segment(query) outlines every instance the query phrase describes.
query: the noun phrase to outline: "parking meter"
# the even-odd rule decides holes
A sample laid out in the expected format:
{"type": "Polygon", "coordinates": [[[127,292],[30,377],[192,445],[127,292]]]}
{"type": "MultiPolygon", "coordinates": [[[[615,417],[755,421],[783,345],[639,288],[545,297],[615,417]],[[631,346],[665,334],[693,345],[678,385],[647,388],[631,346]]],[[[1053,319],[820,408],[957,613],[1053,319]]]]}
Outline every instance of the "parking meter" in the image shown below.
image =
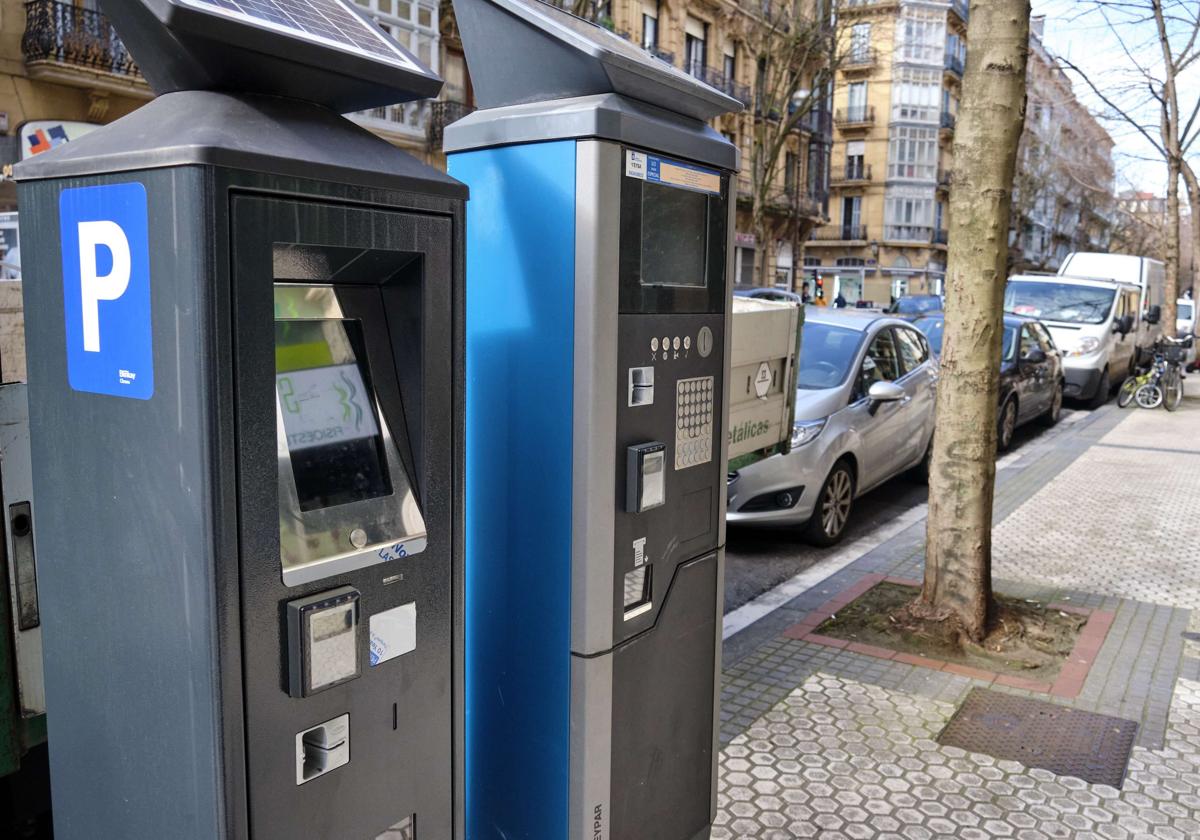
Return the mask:
{"type": "Polygon", "coordinates": [[[455,0],[455,10],[477,98],[483,108],[445,130],[450,173],[469,185],[467,265],[467,807],[470,838],[678,840],[707,835],[715,806],[717,703],[722,604],[730,262],[737,150],[704,121],[741,105],[602,29],[545,4],[523,0],[455,0]]]}
{"type": "Polygon", "coordinates": [[[465,188],[339,116],[340,112],[435,95],[441,81],[344,0],[143,0],[106,8],[159,96],[141,110],[19,167],[38,570],[56,837],[195,840],[219,838],[461,838],[461,244],[465,188]]]}

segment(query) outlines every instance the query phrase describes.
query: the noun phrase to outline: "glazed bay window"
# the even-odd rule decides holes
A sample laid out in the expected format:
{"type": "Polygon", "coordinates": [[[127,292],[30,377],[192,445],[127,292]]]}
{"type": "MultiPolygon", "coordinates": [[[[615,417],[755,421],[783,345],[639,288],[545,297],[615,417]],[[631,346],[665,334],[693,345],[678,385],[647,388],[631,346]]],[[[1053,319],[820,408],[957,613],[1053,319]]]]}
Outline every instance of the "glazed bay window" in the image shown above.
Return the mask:
{"type": "Polygon", "coordinates": [[[885,239],[897,241],[931,242],[932,238],[935,209],[935,199],[932,191],[922,187],[889,187],[885,197],[885,239]]]}
{"type": "Polygon", "coordinates": [[[938,129],[899,125],[891,127],[889,135],[888,178],[895,179],[918,180],[935,182],[937,178],[938,146],[938,129]]]}
{"type": "Polygon", "coordinates": [[[942,69],[946,43],[946,26],[945,11],[941,9],[905,5],[897,32],[896,56],[900,62],[934,65],[942,69]]]}
{"type": "MultiPolygon", "coordinates": [[[[422,64],[439,74],[439,36],[437,4],[435,0],[355,0],[377,23],[403,46],[411,51],[422,64]]],[[[368,128],[390,133],[409,135],[424,139],[429,111],[429,102],[415,102],[379,107],[349,115],[368,128]]]]}
{"type": "Polygon", "coordinates": [[[898,121],[913,121],[937,123],[940,117],[940,102],[943,89],[941,71],[930,68],[899,66],[896,71],[893,84],[892,119],[898,121]]]}

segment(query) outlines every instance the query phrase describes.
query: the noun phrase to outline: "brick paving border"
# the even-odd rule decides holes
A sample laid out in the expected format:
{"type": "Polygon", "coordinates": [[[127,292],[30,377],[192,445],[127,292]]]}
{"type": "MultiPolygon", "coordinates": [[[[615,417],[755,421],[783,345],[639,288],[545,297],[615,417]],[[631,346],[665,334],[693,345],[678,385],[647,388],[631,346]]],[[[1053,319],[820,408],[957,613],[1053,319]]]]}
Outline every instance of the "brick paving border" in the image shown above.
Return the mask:
{"type": "Polygon", "coordinates": [[[1085,608],[1059,603],[1048,604],[1046,608],[1088,617],[1083,628],[1054,683],[1036,681],[882,647],[830,637],[815,631],[821,624],[882,582],[919,588],[920,581],[872,573],[866,575],[809,613],[799,622],[784,630],[782,636],[800,641],[807,641],[850,652],[963,676],[986,683],[1064,698],[1076,698],[1081,693],[1090,670],[1103,646],[1116,615],[1113,611],[1085,608]]]}

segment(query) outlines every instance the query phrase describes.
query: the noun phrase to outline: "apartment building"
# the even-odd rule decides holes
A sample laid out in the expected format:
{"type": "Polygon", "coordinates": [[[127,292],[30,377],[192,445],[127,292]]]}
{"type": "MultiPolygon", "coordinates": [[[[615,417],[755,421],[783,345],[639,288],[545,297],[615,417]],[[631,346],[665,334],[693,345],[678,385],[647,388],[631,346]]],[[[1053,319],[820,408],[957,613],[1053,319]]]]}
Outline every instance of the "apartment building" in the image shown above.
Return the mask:
{"type": "Polygon", "coordinates": [[[1043,43],[1045,18],[1036,16],[1031,20],[1030,55],[1027,76],[1027,116],[1020,145],[1014,188],[1009,264],[1012,271],[1055,271],[1071,251],[1105,251],[1110,247],[1115,216],[1113,139],[1075,95],[1071,82],[1043,43]]]}
{"type": "Polygon", "coordinates": [[[838,6],[840,50],[835,83],[830,222],[814,231],[806,247],[805,272],[814,292],[818,283],[826,300],[842,295],[851,306],[860,301],[886,306],[894,298],[908,294],[940,293],[944,284],[947,237],[947,201],[953,164],[952,145],[965,60],[968,7],[966,0],[842,0],[838,6]]]}

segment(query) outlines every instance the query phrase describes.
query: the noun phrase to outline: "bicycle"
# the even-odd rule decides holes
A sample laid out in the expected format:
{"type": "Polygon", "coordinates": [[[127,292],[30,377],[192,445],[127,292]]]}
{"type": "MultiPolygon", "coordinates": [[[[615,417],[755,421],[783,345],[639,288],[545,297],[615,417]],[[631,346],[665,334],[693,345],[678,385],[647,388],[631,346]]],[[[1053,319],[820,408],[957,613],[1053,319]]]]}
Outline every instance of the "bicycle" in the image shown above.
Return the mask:
{"type": "Polygon", "coordinates": [[[1118,407],[1124,408],[1134,401],[1141,408],[1152,409],[1162,405],[1169,411],[1175,411],[1181,403],[1183,395],[1182,365],[1186,359],[1187,351],[1192,345],[1192,337],[1177,339],[1164,336],[1160,341],[1156,342],[1152,362],[1145,370],[1130,376],[1123,382],[1117,397],[1118,407]]]}

